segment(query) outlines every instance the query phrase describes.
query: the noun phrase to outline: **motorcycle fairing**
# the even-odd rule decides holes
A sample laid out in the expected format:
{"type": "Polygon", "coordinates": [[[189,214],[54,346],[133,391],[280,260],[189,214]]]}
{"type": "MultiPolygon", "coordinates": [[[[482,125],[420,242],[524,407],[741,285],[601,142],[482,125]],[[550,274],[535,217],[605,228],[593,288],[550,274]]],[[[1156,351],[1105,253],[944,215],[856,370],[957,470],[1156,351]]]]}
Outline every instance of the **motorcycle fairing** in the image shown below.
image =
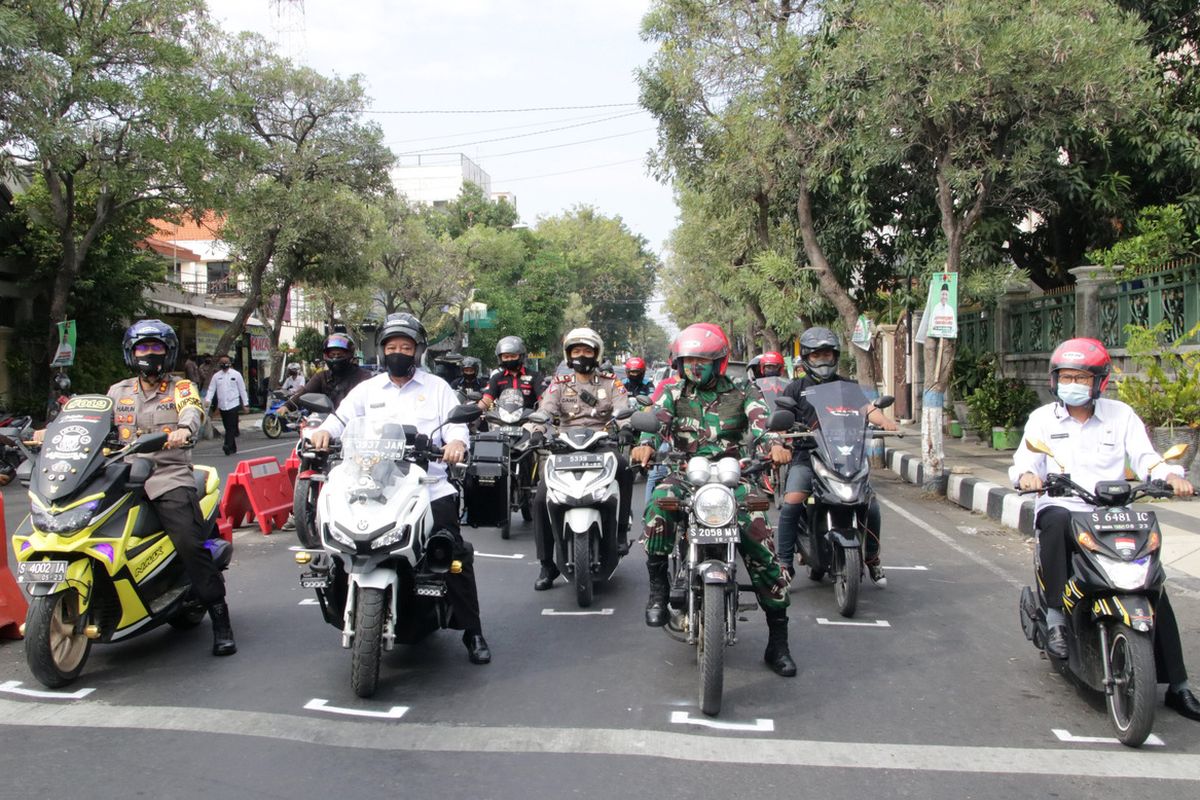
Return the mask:
{"type": "Polygon", "coordinates": [[[1150,632],[1154,625],[1154,610],[1146,596],[1128,594],[1124,595],[1112,595],[1096,598],[1092,606],[1093,619],[1099,620],[1107,618],[1115,619],[1140,632],[1150,632]]]}

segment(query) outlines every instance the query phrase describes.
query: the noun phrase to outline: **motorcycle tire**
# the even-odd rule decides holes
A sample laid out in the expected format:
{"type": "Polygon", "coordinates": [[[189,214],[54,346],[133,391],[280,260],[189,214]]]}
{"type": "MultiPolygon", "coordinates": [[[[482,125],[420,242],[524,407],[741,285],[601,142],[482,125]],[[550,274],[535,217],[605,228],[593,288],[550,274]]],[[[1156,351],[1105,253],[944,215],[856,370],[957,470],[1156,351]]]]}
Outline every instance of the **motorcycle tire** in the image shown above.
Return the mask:
{"type": "Polygon", "coordinates": [[[705,715],[714,716],[720,712],[723,692],[723,663],[726,639],[726,594],[724,586],[717,584],[704,584],[703,607],[701,611],[701,629],[697,638],[700,673],[700,708],[705,715]]]}
{"type": "Polygon", "coordinates": [[[807,534],[802,537],[812,543],[807,547],[797,542],[798,547],[803,551],[807,572],[809,579],[815,582],[822,581],[827,571],[826,566],[815,563],[822,557],[817,549],[812,534],[807,534]]]}
{"type": "Polygon", "coordinates": [[[263,432],[268,438],[275,439],[279,438],[283,431],[283,424],[280,418],[274,414],[266,414],[262,420],[262,428],[263,432]]]}
{"type": "Polygon", "coordinates": [[[76,590],[70,589],[53,595],[31,598],[26,618],[25,645],[26,660],[31,672],[38,681],[48,688],[54,689],[63,687],[74,681],[82,671],[90,652],[91,640],[83,633],[74,633],[81,623],[76,590]]]}
{"type": "Polygon", "coordinates": [[[530,497],[526,496],[520,506],[520,511],[523,521],[527,523],[532,521],[532,501],[530,497]]]}
{"type": "Polygon", "coordinates": [[[382,636],[387,605],[384,589],[360,587],[355,608],[355,622],[352,646],[352,688],[357,697],[371,697],[377,689],[382,645],[382,636]]]}
{"type": "Polygon", "coordinates": [[[509,540],[511,537],[511,513],[508,519],[504,520],[500,526],[500,532],[502,540],[509,540]]]}
{"type": "Polygon", "coordinates": [[[293,520],[297,537],[302,546],[308,548],[316,548],[320,546],[320,539],[315,524],[315,517],[318,485],[306,478],[297,478],[294,490],[293,503],[293,520]]]}
{"type": "Polygon", "coordinates": [[[594,597],[594,585],[590,565],[590,531],[577,532],[574,535],[574,580],[577,604],[582,608],[590,607],[594,597]]]}
{"type": "Polygon", "coordinates": [[[1122,623],[1111,622],[1109,626],[1108,652],[1103,655],[1108,661],[1115,684],[1111,693],[1106,696],[1106,706],[1110,720],[1122,744],[1131,747],[1140,747],[1149,735],[1154,721],[1156,701],[1156,670],[1151,633],[1136,631],[1122,623]]]}
{"type": "Polygon", "coordinates": [[[834,545],[835,559],[838,563],[834,570],[834,582],[835,598],[839,608],[839,613],[844,617],[850,618],[855,614],[862,573],[862,555],[861,550],[854,548],[846,549],[838,545],[834,545]]]}
{"type": "Polygon", "coordinates": [[[188,603],[167,620],[168,625],[177,630],[189,630],[194,628],[202,622],[207,613],[206,607],[198,603],[188,603]]]}

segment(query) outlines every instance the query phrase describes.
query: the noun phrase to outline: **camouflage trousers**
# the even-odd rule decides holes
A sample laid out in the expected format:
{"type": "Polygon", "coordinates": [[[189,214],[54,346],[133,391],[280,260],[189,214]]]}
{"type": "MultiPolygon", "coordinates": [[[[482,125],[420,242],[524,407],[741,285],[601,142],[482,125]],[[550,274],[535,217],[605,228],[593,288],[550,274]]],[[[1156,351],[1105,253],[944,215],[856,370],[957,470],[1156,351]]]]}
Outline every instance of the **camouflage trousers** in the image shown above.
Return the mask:
{"type": "MultiPolygon", "coordinates": [[[[790,602],[787,580],[783,577],[776,556],[774,538],[764,512],[743,512],[738,514],[738,523],[741,533],[738,548],[761,607],[765,609],[786,609],[790,602]]],[[[682,500],[684,496],[683,477],[676,473],[661,480],[655,487],[645,511],[644,520],[644,543],[648,555],[667,556],[673,551],[676,525],[680,519],[680,512],[666,512],[659,506],[662,499],[672,497],[682,500]]],[[[743,482],[734,492],[739,504],[745,503],[749,490],[743,482]]]]}

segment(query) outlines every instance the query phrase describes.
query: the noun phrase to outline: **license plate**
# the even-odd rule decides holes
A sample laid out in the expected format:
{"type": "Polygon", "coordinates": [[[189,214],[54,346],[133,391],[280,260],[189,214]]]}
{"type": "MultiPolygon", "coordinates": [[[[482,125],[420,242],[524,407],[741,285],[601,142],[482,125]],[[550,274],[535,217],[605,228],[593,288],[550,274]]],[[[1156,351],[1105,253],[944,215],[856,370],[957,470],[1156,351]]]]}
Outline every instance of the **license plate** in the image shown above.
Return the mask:
{"type": "Polygon", "coordinates": [[[330,576],[310,573],[300,575],[300,585],[304,588],[311,588],[315,589],[322,588],[328,588],[332,583],[330,576]]]}
{"type": "Polygon", "coordinates": [[[715,528],[697,527],[689,530],[688,535],[692,542],[698,544],[712,544],[737,543],[740,539],[738,526],[728,526],[721,528],[715,528]]]}
{"type": "Polygon", "coordinates": [[[17,583],[58,583],[65,580],[68,565],[68,561],[37,561],[33,562],[18,562],[17,583]]]}
{"type": "Polygon", "coordinates": [[[1154,515],[1149,512],[1135,511],[1126,509],[1097,512],[1092,513],[1092,527],[1096,532],[1137,531],[1150,529],[1154,523],[1154,515]]]}
{"type": "Polygon", "coordinates": [[[590,469],[597,469],[603,467],[604,461],[602,456],[591,454],[564,454],[556,457],[554,462],[557,469],[575,470],[590,469]]]}

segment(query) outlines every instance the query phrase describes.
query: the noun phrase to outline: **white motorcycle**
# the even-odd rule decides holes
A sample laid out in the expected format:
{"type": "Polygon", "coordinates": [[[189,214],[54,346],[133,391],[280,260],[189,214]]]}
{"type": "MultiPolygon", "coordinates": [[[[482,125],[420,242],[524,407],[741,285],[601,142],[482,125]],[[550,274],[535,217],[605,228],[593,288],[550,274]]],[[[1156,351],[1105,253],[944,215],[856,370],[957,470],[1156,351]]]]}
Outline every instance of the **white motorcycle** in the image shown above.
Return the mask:
{"type": "MultiPolygon", "coordinates": [[[[451,626],[451,612],[445,575],[462,571],[463,560],[471,558],[469,546],[459,545],[449,531],[434,528],[429,485],[437,480],[427,476],[428,460],[440,457],[442,452],[412,426],[362,418],[350,420],[341,438],[341,462],[330,470],[317,502],[316,527],[321,547],[297,550],[294,560],[304,568],[300,586],[314,589],[325,620],[342,631],[342,646],[352,650],[352,688],[359,697],[370,697],[377,687],[381,650],[391,650],[396,643],[414,644],[435,630],[451,626]]],[[[445,423],[468,423],[481,414],[476,405],[457,407],[445,423]]],[[[313,409],[328,412],[329,401],[321,395],[305,395],[300,401],[313,409]]]]}

